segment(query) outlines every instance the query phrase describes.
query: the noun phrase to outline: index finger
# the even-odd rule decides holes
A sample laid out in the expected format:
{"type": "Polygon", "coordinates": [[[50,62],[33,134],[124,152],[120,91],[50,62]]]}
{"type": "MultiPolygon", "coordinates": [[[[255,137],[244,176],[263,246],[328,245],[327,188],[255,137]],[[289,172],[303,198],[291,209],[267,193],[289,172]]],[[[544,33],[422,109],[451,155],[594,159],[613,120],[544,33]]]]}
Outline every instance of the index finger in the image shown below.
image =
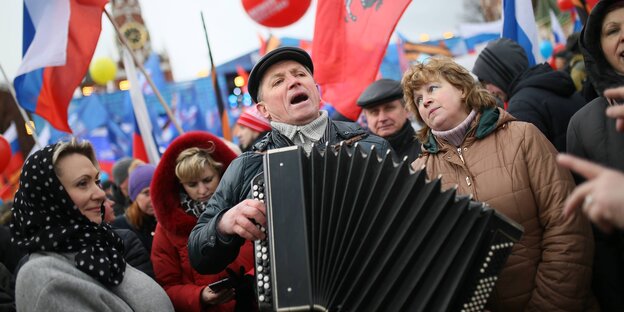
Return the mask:
{"type": "Polygon", "coordinates": [[[605,168],[601,166],[586,160],[566,154],[559,154],[557,157],[557,161],[560,165],[576,172],[588,179],[592,179],[602,172],[605,168]]]}
{"type": "Polygon", "coordinates": [[[624,98],[624,87],[617,87],[615,88],[611,88],[604,90],[604,96],[608,98],[624,98]]]}

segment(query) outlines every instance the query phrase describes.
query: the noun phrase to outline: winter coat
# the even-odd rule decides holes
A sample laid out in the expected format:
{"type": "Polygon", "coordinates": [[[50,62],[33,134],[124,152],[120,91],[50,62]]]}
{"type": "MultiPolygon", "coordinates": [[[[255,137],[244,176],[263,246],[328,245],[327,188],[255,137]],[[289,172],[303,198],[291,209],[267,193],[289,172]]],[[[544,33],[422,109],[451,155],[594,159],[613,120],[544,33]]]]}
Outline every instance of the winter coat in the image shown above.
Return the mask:
{"type": "Polygon", "coordinates": [[[568,74],[562,71],[554,71],[548,64],[544,63],[530,68],[514,80],[510,86],[511,94],[509,95],[508,112],[518,120],[532,123],[542,132],[558,151],[562,152],[566,150],[566,133],[570,118],[586,103],[584,98],[576,91],[574,83],[568,74]]]}
{"type": "MultiPolygon", "coordinates": [[[[181,152],[190,147],[214,148],[213,159],[227,167],[236,156],[221,140],[205,132],[194,131],[187,133],[173,141],[166,150],[157,168],[151,185],[153,206],[158,220],[159,220],[153,242],[151,258],[156,274],[156,279],[163,287],[171,299],[176,311],[199,311],[203,309],[200,300],[201,291],[209,284],[230,276],[225,270],[216,274],[204,275],[197,272],[192,268],[189,260],[187,247],[188,237],[197,220],[195,216],[186,213],[181,205],[180,194],[183,189],[175,174],[176,159],[181,152]]],[[[238,273],[241,265],[245,272],[253,268],[254,264],[252,242],[246,242],[242,247],[239,256],[228,267],[238,273]]],[[[233,300],[224,304],[207,306],[205,311],[233,311],[237,301],[233,300]]]]}
{"type": "Polygon", "coordinates": [[[153,278],[154,274],[149,254],[145,248],[142,243],[133,231],[126,229],[112,229],[122,238],[124,245],[124,258],[128,264],[141,271],[147,275],[153,278]]]}
{"type": "Polygon", "coordinates": [[[16,310],[15,304],[14,293],[14,288],[12,282],[13,277],[10,271],[5,267],[3,263],[0,263],[0,311],[5,312],[10,312],[16,310]]]}
{"type": "MultiPolygon", "coordinates": [[[[147,215],[143,218],[143,222],[142,227],[138,229],[133,226],[128,220],[125,214],[117,217],[111,223],[112,228],[117,229],[126,229],[134,232],[141,242],[148,253],[152,253],[151,252],[153,237],[155,233],[156,223],[157,223],[155,218],[147,215]]],[[[154,195],[150,192],[151,196],[154,195]]]]}
{"type": "Polygon", "coordinates": [[[558,166],[555,161],[556,151],[539,130],[531,124],[515,121],[511,115],[498,107],[480,112],[468,130],[465,140],[458,149],[430,134],[429,140],[423,147],[423,156],[429,178],[441,175],[442,190],[457,186],[457,194],[472,194],[475,200],[487,203],[492,207],[523,226],[524,233],[520,241],[515,245],[509,258],[499,277],[493,296],[489,300],[487,309],[494,311],[520,311],[529,310],[552,311],[582,311],[588,309],[588,300],[591,296],[589,284],[591,273],[593,240],[589,221],[579,214],[567,220],[563,219],[561,211],[567,196],[575,186],[569,171],[558,166]]]}
{"type": "Polygon", "coordinates": [[[0,225],[0,262],[8,269],[10,273],[14,273],[16,266],[19,261],[26,253],[11,242],[11,233],[9,227],[4,225],[0,225]]]}
{"type": "Polygon", "coordinates": [[[390,144],[392,148],[400,159],[406,156],[408,157],[407,161],[410,163],[416,159],[420,154],[421,145],[420,144],[416,137],[416,134],[409,120],[406,120],[403,126],[398,132],[393,135],[389,137],[385,138],[390,144]]]}
{"type": "MultiPolygon", "coordinates": [[[[615,128],[615,120],[606,117],[605,111],[609,104],[605,97],[601,96],[592,101],[576,113],[570,121],[567,136],[568,152],[575,155],[624,172],[624,133],[617,132],[615,128]]],[[[595,229],[595,241],[596,249],[594,259],[594,269],[592,287],[603,311],[624,311],[624,255],[624,231],[616,231],[608,235],[595,229]]],[[[624,77],[618,74],[607,61],[602,51],[600,42],[602,25],[606,9],[617,1],[611,0],[602,0],[594,7],[582,32],[579,45],[584,57],[586,70],[591,82],[600,96],[606,88],[624,85],[624,77]]],[[[584,180],[581,176],[575,176],[580,184],[584,180]]]]}
{"type": "Polygon", "coordinates": [[[70,253],[37,252],[31,255],[29,259],[18,272],[15,294],[17,311],[109,311],[113,312],[124,311],[174,311],[169,299],[161,287],[149,277],[127,264],[123,281],[119,285],[112,287],[107,287],[77,268],[74,263],[74,254],[70,253]]]}
{"type": "MultiPolygon", "coordinates": [[[[246,199],[251,198],[251,179],[262,171],[263,152],[273,149],[282,147],[293,146],[293,142],[277,130],[273,130],[260,142],[254,146],[254,152],[248,152],[241,155],[232,162],[223,176],[215,193],[209,202],[209,207],[200,217],[189,238],[188,246],[191,263],[196,270],[202,273],[214,273],[222,270],[237,257],[240,246],[244,244],[245,240],[237,236],[225,237],[217,237],[216,224],[225,211],[246,199]]],[[[324,136],[316,143],[321,148],[328,142],[331,148],[336,148],[341,141],[352,144],[356,141],[367,152],[374,145],[379,155],[384,155],[390,148],[388,142],[378,136],[372,135],[355,123],[329,120],[324,136]]]]}

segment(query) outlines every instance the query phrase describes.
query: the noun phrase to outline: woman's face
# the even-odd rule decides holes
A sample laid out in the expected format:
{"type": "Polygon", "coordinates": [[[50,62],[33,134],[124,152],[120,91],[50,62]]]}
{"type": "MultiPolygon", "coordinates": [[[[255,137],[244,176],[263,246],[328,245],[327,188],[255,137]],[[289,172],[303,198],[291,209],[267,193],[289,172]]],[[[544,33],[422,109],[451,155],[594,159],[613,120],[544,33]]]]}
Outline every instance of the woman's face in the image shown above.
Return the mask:
{"type": "Polygon", "coordinates": [[[56,167],[59,180],[80,212],[84,215],[91,221],[98,224],[102,222],[102,216],[101,207],[105,199],[105,192],[100,188],[99,172],[92,162],[85,155],[74,153],[65,156],[57,160],[56,167]]]}
{"type": "Polygon", "coordinates": [[[414,101],[418,107],[418,111],[424,123],[432,129],[438,131],[444,131],[452,129],[461,123],[468,115],[463,103],[463,92],[453,86],[441,77],[440,80],[427,83],[418,89],[414,90],[414,101]]]}
{"type": "Polygon", "coordinates": [[[213,168],[209,166],[205,166],[203,173],[201,175],[199,180],[189,181],[182,183],[184,189],[191,199],[196,200],[194,201],[204,202],[210,199],[210,198],[215,191],[219,183],[220,179],[219,175],[213,168]]]}
{"type": "Polygon", "coordinates": [[[624,75],[624,8],[619,8],[606,15],[603,21],[601,33],[601,46],[606,59],[617,73],[624,75]]]}
{"type": "Polygon", "coordinates": [[[144,213],[151,216],[154,216],[154,211],[150,195],[150,188],[146,187],[138,194],[135,200],[140,210],[144,213]]]}

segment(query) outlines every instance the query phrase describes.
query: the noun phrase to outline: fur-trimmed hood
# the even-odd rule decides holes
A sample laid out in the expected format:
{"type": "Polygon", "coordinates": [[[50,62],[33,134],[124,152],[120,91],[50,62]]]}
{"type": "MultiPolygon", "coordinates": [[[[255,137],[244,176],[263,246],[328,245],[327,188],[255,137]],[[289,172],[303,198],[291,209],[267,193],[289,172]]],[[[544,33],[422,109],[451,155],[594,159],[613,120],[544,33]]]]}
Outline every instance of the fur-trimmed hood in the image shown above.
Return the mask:
{"type": "Polygon", "coordinates": [[[224,164],[224,171],[230,163],[237,155],[219,138],[207,132],[197,131],[192,131],[184,134],[172,141],[165,151],[156,169],[150,188],[151,197],[155,213],[159,224],[168,232],[184,235],[188,236],[198,219],[186,213],[181,206],[180,199],[180,193],[183,189],[175,174],[176,159],[181,152],[191,147],[208,148],[215,148],[211,155],[216,161],[224,164]]]}

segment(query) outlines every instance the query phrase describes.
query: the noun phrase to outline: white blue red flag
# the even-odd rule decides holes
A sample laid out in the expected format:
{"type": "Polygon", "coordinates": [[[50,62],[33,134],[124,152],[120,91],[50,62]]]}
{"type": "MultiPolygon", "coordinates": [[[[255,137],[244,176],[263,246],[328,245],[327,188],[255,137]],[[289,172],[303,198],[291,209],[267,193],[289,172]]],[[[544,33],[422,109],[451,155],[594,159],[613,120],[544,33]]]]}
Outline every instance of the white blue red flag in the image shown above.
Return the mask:
{"type": "Polygon", "coordinates": [[[528,58],[530,67],[542,61],[538,43],[538,34],[532,5],[532,1],[526,0],[503,0],[503,26],[502,37],[510,39],[515,41],[524,48],[528,58]]]}
{"type": "Polygon", "coordinates": [[[551,21],[551,27],[553,34],[555,44],[565,44],[566,42],[566,37],[561,25],[558,19],[555,14],[551,9],[549,13],[551,21]]]}
{"type": "Polygon", "coordinates": [[[14,83],[19,104],[25,109],[44,118],[55,128],[67,132],[71,132],[67,119],[67,110],[75,90],[80,84],[83,79],[95,50],[101,29],[101,18],[104,6],[109,0],[24,0],[23,37],[23,60],[18,70],[14,83]]]}

